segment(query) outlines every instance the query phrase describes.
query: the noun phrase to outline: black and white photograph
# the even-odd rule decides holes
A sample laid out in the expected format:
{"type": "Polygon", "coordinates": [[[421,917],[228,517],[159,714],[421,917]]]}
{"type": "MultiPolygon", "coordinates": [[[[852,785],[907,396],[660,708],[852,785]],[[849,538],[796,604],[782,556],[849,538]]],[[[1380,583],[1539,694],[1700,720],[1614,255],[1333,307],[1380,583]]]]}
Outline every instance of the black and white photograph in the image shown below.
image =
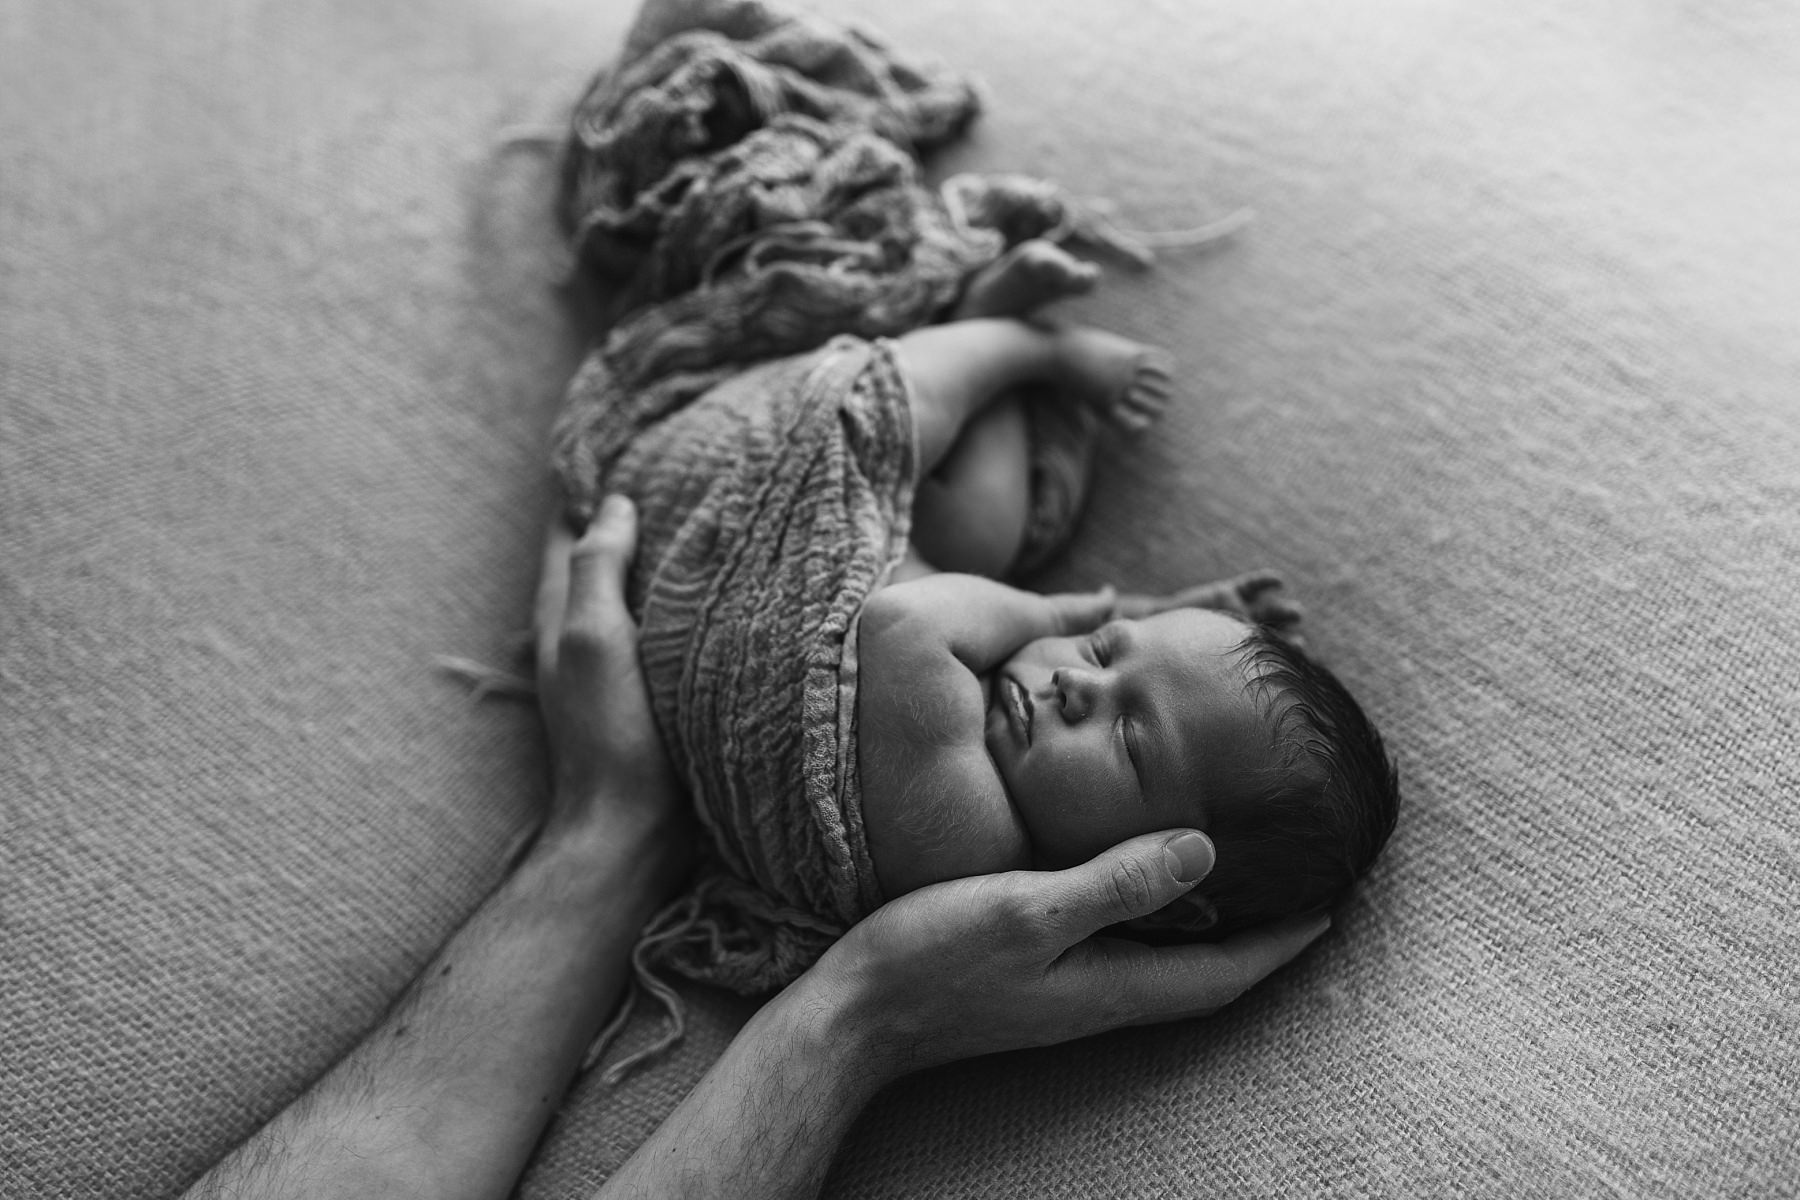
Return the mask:
{"type": "Polygon", "coordinates": [[[0,1200],[553,1200],[1800,1197],[1800,8],[1786,0],[1116,0],[5,0],[0,5],[0,1200]]]}

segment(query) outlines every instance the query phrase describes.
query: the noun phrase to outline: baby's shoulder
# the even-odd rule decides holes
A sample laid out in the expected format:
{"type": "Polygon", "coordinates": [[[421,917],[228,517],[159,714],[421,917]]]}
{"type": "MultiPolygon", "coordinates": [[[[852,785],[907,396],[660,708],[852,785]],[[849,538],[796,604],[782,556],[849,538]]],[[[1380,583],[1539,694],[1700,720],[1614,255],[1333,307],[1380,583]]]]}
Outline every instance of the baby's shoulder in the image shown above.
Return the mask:
{"type": "Polygon", "coordinates": [[[858,724],[864,732],[874,730],[881,738],[922,746],[982,745],[982,718],[985,708],[984,683],[939,640],[925,635],[916,621],[871,619],[866,609],[859,633],[858,724]]]}

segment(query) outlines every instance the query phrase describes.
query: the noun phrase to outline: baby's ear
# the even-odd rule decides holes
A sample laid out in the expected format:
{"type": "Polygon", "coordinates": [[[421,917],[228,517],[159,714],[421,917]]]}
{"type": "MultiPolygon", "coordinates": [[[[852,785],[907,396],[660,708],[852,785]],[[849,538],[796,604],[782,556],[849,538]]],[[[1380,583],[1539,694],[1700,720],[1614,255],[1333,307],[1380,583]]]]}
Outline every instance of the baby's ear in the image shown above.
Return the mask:
{"type": "Polygon", "coordinates": [[[1124,928],[1142,934],[1160,935],[1205,933],[1219,922],[1218,910],[1211,900],[1194,890],[1149,915],[1126,922],[1124,928]]]}

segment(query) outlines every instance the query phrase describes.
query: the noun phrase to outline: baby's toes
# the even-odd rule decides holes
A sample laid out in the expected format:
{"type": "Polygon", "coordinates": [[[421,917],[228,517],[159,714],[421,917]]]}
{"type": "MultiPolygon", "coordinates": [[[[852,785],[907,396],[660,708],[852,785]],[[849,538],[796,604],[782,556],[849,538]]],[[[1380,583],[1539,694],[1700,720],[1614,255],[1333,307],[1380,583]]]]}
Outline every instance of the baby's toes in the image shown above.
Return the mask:
{"type": "Polygon", "coordinates": [[[1166,400],[1160,401],[1153,397],[1136,394],[1126,394],[1111,412],[1112,421],[1127,433],[1135,434],[1143,431],[1153,424],[1167,407],[1166,400]]]}
{"type": "Polygon", "coordinates": [[[1161,355],[1150,351],[1117,400],[1112,411],[1113,419],[1127,431],[1138,432],[1146,428],[1163,414],[1169,406],[1172,394],[1171,380],[1161,355]]]}
{"type": "Polygon", "coordinates": [[[1173,358],[1166,352],[1155,348],[1147,347],[1139,354],[1133,376],[1133,385],[1147,389],[1160,392],[1166,396],[1172,389],[1174,366],[1173,358]]]}

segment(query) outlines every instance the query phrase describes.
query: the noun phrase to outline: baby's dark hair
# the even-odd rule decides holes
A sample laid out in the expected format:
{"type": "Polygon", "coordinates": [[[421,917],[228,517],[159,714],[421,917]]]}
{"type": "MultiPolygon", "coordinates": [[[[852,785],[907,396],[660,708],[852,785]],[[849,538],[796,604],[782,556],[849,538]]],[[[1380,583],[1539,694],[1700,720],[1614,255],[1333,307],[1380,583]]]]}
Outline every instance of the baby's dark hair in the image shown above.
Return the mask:
{"type": "Polygon", "coordinates": [[[1278,760],[1252,803],[1225,805],[1207,832],[1217,848],[1217,865],[1191,896],[1210,901],[1216,920],[1201,905],[1177,903],[1160,924],[1160,934],[1217,939],[1278,917],[1324,909],[1342,898],[1373,863],[1395,828],[1399,802],[1398,775],[1373,724],[1335,676],[1278,633],[1255,625],[1237,649],[1247,655],[1248,684],[1274,725],[1278,760]],[[1180,912],[1196,916],[1196,928],[1180,929],[1180,912]]]}

